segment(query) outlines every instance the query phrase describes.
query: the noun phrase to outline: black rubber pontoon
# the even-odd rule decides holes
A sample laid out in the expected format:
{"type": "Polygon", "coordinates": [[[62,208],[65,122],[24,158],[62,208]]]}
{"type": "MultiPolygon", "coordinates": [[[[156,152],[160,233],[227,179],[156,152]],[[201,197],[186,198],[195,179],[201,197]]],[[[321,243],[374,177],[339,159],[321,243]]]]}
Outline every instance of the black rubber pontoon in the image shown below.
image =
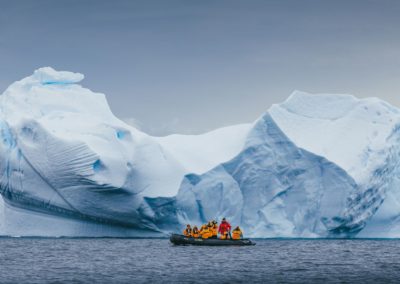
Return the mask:
{"type": "Polygon", "coordinates": [[[214,238],[214,239],[210,238],[210,239],[195,238],[189,237],[183,236],[185,235],[172,234],[170,238],[170,240],[173,244],[178,245],[193,245],[214,246],[238,246],[255,245],[255,243],[248,239],[234,240],[223,240],[214,238]]]}

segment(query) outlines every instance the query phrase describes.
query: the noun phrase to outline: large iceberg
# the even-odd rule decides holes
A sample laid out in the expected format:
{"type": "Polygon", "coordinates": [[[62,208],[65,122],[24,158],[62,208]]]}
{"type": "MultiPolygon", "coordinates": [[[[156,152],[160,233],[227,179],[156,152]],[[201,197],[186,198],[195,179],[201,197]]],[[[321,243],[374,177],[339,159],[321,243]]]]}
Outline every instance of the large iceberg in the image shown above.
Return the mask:
{"type": "Polygon", "coordinates": [[[228,217],[236,223],[242,225],[251,235],[259,237],[395,237],[400,235],[398,220],[400,216],[398,185],[399,137],[399,110],[378,99],[368,99],[360,100],[348,95],[311,95],[295,91],[285,103],[272,106],[268,112],[259,119],[249,133],[243,150],[233,159],[201,175],[186,175],[177,198],[177,214],[181,221],[193,221],[200,223],[212,218],[228,217]]]}
{"type": "Polygon", "coordinates": [[[78,85],[84,76],[78,73],[56,71],[47,67],[36,70],[33,75],[12,84],[0,97],[0,215],[0,235],[71,236],[158,236],[179,229],[186,223],[200,224],[210,219],[228,217],[232,223],[243,227],[248,236],[263,237],[400,237],[399,144],[400,110],[376,98],[358,99],[350,95],[308,94],[296,91],[285,102],[273,106],[254,123],[231,126],[200,135],[172,135],[164,137],[152,137],[125,123],[113,115],[103,94],[95,93],[78,85]]]}
{"type": "Polygon", "coordinates": [[[0,235],[136,235],[160,233],[153,221],[153,212],[143,197],[174,196],[184,175],[188,173],[206,171],[223,161],[232,158],[241,149],[250,126],[245,124],[226,128],[197,136],[187,136],[173,135],[161,138],[151,137],[126,124],[113,115],[103,94],[95,93],[77,84],[83,79],[83,75],[69,72],[58,72],[48,67],[35,71],[33,75],[11,85],[0,98],[0,133],[2,140],[0,147],[0,191],[5,204],[0,207],[2,222],[0,235]],[[232,141],[228,148],[224,142],[232,141]]]}

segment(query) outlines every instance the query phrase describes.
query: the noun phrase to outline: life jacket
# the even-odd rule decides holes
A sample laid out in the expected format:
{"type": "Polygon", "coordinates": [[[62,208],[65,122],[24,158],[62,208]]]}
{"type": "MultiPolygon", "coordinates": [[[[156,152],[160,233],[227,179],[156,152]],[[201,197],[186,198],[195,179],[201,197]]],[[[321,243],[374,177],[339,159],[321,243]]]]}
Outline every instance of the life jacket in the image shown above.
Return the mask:
{"type": "Polygon", "coordinates": [[[217,236],[218,234],[218,225],[217,224],[213,224],[213,226],[211,228],[212,236],[217,236]]]}
{"type": "Polygon", "coordinates": [[[236,229],[232,231],[232,239],[237,240],[241,239],[242,233],[242,232],[239,228],[239,230],[236,229]]]}
{"type": "Polygon", "coordinates": [[[210,237],[213,237],[213,225],[211,224],[209,224],[208,227],[210,237]]]}
{"type": "Polygon", "coordinates": [[[191,237],[192,231],[192,229],[190,228],[185,228],[183,231],[183,235],[187,237],[191,237]]]}
{"type": "Polygon", "coordinates": [[[198,238],[200,234],[198,229],[196,228],[192,230],[192,237],[194,238],[198,238]]]}
{"type": "Polygon", "coordinates": [[[203,228],[202,228],[200,232],[201,233],[201,237],[204,239],[208,239],[208,238],[212,237],[212,234],[207,226],[203,228]]]}

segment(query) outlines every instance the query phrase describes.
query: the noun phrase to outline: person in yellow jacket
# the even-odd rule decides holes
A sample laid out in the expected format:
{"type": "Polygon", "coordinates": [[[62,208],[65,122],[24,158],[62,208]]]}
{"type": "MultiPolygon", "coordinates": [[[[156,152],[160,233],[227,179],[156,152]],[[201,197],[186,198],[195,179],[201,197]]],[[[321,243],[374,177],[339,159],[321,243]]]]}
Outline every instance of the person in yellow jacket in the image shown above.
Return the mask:
{"type": "Polygon", "coordinates": [[[211,237],[212,235],[212,233],[211,233],[207,224],[204,224],[201,229],[200,232],[200,234],[203,239],[207,239],[211,237]]]}
{"type": "Polygon", "coordinates": [[[200,228],[199,232],[199,236],[202,237],[203,231],[205,227],[204,223],[200,228]]]}
{"type": "Polygon", "coordinates": [[[207,224],[209,232],[209,238],[213,238],[213,225],[212,221],[209,221],[207,224]]]}
{"type": "Polygon", "coordinates": [[[232,232],[232,239],[235,240],[241,240],[239,239],[243,238],[243,233],[238,225],[232,232]]]}
{"type": "Polygon", "coordinates": [[[184,230],[183,231],[183,235],[187,237],[191,237],[192,233],[192,229],[190,225],[188,224],[184,230]]]}
{"type": "Polygon", "coordinates": [[[218,225],[217,221],[214,220],[211,222],[212,224],[211,230],[212,234],[212,238],[217,238],[218,234],[218,225]]]}
{"type": "Polygon", "coordinates": [[[192,230],[192,235],[190,235],[194,238],[198,238],[200,235],[200,233],[197,227],[198,226],[194,226],[192,230]]]}

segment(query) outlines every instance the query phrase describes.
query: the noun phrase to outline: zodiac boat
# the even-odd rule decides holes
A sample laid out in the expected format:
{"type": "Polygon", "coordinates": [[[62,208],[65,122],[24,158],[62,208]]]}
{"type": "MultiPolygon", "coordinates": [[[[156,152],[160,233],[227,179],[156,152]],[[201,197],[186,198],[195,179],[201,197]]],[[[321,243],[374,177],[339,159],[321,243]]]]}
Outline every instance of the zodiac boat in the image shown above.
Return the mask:
{"type": "Polygon", "coordinates": [[[200,238],[187,237],[183,235],[176,234],[172,234],[170,237],[171,244],[172,243],[176,245],[193,245],[214,246],[243,246],[254,245],[256,244],[249,239],[231,240],[233,239],[223,240],[215,238],[204,239],[200,238]]]}

